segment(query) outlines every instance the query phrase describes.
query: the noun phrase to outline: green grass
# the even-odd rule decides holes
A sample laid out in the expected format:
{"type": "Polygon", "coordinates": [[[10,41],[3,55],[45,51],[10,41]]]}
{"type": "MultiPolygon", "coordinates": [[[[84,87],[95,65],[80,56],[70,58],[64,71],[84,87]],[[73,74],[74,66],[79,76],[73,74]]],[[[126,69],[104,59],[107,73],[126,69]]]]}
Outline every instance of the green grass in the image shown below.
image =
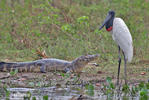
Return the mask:
{"type": "Polygon", "coordinates": [[[7,59],[10,61],[25,61],[38,59],[36,52],[37,49],[45,50],[48,56],[63,59],[68,59],[70,60],[81,55],[86,54],[93,54],[97,53],[101,54],[100,62],[104,63],[108,63],[112,64],[116,62],[118,57],[117,52],[118,52],[116,44],[114,43],[110,34],[103,29],[103,30],[99,32],[98,29],[110,9],[115,10],[117,17],[123,18],[129,28],[133,38],[134,52],[134,57],[133,62],[140,60],[149,59],[149,45],[148,47],[149,39],[149,29],[148,25],[149,19],[149,1],[145,0],[127,0],[123,1],[115,0],[95,0],[74,0],[70,2],[69,0],[64,0],[62,1],[56,0],[53,2],[50,0],[43,1],[31,0],[26,0],[22,3],[17,1],[9,2],[5,1],[1,1],[0,12],[0,58],[1,61],[5,61],[7,59]]]}

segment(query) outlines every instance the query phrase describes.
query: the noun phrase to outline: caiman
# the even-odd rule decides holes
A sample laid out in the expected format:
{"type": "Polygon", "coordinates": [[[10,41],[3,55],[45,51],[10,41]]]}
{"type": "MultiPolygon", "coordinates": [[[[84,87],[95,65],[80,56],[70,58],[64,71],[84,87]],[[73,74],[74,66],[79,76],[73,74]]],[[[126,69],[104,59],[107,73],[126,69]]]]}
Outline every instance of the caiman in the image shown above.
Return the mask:
{"type": "Polygon", "coordinates": [[[81,72],[83,68],[84,67],[91,61],[92,61],[98,58],[99,54],[95,54],[97,55],[87,55],[81,56],[72,61],[68,61],[59,59],[52,58],[42,59],[29,62],[0,62],[0,71],[5,72],[9,71],[13,71],[17,69],[19,73],[20,72],[41,72],[43,73],[48,72],[53,70],[57,71],[72,72],[81,72]]]}

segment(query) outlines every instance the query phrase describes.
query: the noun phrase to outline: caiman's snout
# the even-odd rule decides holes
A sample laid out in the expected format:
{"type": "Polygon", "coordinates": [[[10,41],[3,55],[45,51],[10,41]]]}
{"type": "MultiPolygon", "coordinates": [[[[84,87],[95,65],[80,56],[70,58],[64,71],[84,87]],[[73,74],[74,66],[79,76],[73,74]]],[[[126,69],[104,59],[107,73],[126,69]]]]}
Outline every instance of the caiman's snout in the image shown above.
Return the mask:
{"type": "Polygon", "coordinates": [[[97,58],[101,55],[98,54],[94,54],[96,55],[88,55],[89,58],[97,58]]]}
{"type": "Polygon", "coordinates": [[[99,54],[94,54],[96,55],[88,55],[85,57],[90,58],[96,58],[100,56],[99,54]]]}
{"type": "Polygon", "coordinates": [[[96,55],[90,55],[82,56],[82,58],[80,59],[83,63],[83,61],[87,62],[87,63],[96,59],[101,55],[98,54],[94,54],[96,55]]]}
{"type": "Polygon", "coordinates": [[[72,61],[72,66],[66,68],[65,67],[64,72],[68,73],[67,72],[75,71],[73,72],[81,72],[82,68],[86,66],[84,65],[86,65],[91,61],[95,60],[96,59],[101,55],[98,54],[94,54],[96,55],[86,55],[79,57],[72,61]]]}

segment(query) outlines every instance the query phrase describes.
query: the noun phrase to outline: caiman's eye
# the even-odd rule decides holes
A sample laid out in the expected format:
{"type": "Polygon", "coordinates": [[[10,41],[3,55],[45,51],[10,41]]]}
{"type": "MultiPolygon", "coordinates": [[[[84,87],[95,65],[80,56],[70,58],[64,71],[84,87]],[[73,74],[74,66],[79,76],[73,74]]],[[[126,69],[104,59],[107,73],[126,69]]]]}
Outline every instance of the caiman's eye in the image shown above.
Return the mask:
{"type": "Polygon", "coordinates": [[[81,62],[82,60],[83,59],[78,60],[81,62]]]}

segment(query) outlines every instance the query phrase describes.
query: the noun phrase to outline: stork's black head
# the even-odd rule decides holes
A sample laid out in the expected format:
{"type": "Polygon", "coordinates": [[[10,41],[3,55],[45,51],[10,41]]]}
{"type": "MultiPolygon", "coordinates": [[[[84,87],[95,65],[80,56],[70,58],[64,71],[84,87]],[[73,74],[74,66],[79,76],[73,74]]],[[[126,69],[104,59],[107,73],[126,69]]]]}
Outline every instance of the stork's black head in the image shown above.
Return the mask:
{"type": "Polygon", "coordinates": [[[114,17],[115,16],[115,12],[112,10],[108,12],[108,14],[114,17]]]}
{"type": "Polygon", "coordinates": [[[113,26],[113,21],[115,16],[115,12],[111,10],[111,11],[108,12],[107,16],[102,25],[99,29],[100,30],[105,26],[106,26],[106,30],[109,31],[111,31],[113,26]]]}

